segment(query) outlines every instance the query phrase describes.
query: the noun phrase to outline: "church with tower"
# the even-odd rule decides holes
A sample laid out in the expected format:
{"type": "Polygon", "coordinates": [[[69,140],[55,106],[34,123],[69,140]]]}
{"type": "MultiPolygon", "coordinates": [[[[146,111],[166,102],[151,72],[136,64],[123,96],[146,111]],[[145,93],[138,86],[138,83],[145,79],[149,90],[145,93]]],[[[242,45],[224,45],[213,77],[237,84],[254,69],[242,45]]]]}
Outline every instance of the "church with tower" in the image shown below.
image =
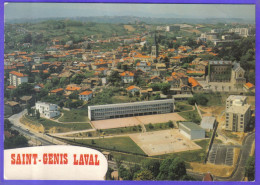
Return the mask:
{"type": "Polygon", "coordinates": [[[156,34],[155,32],[154,36],[154,40],[151,50],[151,58],[157,58],[158,56],[158,46],[156,34]]]}

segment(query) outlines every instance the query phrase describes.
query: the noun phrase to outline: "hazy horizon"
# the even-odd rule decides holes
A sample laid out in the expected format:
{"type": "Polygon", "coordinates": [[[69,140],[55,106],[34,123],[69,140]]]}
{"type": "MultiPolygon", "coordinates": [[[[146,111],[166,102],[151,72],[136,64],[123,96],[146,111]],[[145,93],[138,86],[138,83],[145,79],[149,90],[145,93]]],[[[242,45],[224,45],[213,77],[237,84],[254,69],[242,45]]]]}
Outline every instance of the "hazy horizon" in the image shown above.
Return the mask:
{"type": "Polygon", "coordinates": [[[206,4],[135,4],[117,3],[113,4],[109,3],[5,3],[5,19],[22,19],[61,18],[85,17],[98,16],[131,16],[140,17],[163,18],[192,18],[196,19],[217,18],[237,18],[247,20],[251,20],[255,21],[255,5],[244,5],[206,4]]]}

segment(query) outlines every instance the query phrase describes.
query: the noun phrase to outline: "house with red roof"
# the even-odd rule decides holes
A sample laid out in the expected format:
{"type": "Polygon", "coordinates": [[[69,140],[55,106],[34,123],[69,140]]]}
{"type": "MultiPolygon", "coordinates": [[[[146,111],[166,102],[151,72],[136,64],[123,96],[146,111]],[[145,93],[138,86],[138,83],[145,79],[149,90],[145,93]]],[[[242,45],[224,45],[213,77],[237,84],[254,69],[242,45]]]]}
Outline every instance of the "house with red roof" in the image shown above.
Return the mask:
{"type": "Polygon", "coordinates": [[[80,91],[81,89],[82,88],[75,84],[71,84],[67,85],[67,86],[65,90],[65,92],[68,96],[69,95],[76,91],[80,91]]]}
{"type": "Polygon", "coordinates": [[[254,92],[255,90],[255,85],[249,82],[248,82],[244,84],[243,89],[247,92],[254,92]]]}
{"type": "Polygon", "coordinates": [[[121,78],[124,83],[130,83],[134,81],[134,73],[129,71],[124,71],[126,72],[120,73],[121,78]]]}
{"type": "Polygon", "coordinates": [[[50,91],[49,90],[49,95],[62,95],[64,91],[64,89],[62,88],[57,88],[59,89],[54,89],[50,91]]]}
{"type": "Polygon", "coordinates": [[[140,92],[140,88],[136,86],[132,85],[133,86],[128,86],[130,87],[126,88],[127,92],[132,94],[133,95],[134,95],[138,92],[140,92]]]}
{"type": "Polygon", "coordinates": [[[90,101],[88,100],[92,99],[93,95],[93,92],[91,91],[84,91],[79,94],[79,99],[85,101],[90,101]]]}
{"type": "Polygon", "coordinates": [[[188,80],[191,85],[192,89],[192,91],[196,91],[194,92],[198,91],[201,91],[203,89],[200,83],[195,79],[191,77],[188,79],[188,80]]]}
{"type": "Polygon", "coordinates": [[[28,75],[15,71],[11,71],[9,74],[10,85],[13,86],[17,87],[19,85],[23,83],[27,83],[28,81],[28,75]]]}
{"type": "Polygon", "coordinates": [[[151,70],[151,62],[143,61],[141,61],[137,63],[136,66],[136,70],[140,69],[145,72],[147,72],[151,70]]]}

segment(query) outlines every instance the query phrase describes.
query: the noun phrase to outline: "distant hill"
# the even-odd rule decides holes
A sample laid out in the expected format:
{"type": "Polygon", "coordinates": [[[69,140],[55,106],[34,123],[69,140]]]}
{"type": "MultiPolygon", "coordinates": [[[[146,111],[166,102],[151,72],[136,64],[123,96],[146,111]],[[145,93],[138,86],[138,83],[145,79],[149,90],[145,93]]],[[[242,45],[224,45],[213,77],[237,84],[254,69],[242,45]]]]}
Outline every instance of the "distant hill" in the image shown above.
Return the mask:
{"type": "Polygon", "coordinates": [[[44,21],[49,20],[61,20],[66,19],[75,20],[83,22],[87,22],[108,23],[114,23],[116,24],[121,23],[125,24],[139,22],[143,22],[149,24],[174,24],[183,23],[198,24],[203,23],[207,24],[228,23],[240,23],[251,24],[255,24],[254,20],[243,19],[237,18],[209,18],[205,19],[183,18],[160,18],[146,17],[124,16],[94,16],[92,17],[68,17],[39,18],[35,19],[31,18],[23,19],[5,19],[6,23],[24,23],[28,22],[31,23],[35,23],[44,21]]]}

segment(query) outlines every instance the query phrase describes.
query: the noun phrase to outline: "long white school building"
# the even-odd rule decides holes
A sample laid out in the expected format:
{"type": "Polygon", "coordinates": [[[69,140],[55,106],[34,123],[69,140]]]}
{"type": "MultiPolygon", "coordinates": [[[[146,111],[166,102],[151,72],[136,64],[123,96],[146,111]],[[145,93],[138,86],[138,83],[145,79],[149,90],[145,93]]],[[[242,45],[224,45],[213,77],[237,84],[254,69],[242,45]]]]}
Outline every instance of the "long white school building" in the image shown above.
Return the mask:
{"type": "Polygon", "coordinates": [[[112,104],[105,105],[89,106],[88,109],[88,115],[90,120],[100,120],[117,118],[128,117],[147,115],[157,114],[161,114],[174,112],[174,99],[167,99],[165,100],[147,101],[130,103],[112,104]]]}

